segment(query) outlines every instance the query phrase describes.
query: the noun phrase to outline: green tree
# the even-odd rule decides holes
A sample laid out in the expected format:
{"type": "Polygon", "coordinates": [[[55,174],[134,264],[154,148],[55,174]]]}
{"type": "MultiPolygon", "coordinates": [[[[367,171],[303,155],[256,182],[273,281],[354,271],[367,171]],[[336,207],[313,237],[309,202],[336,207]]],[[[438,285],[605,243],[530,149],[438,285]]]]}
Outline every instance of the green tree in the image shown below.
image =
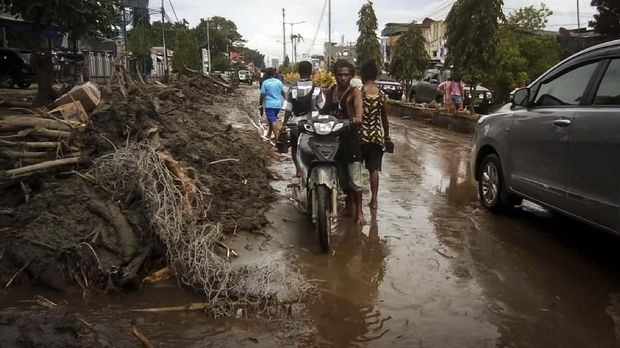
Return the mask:
{"type": "Polygon", "coordinates": [[[245,41],[240,33],[238,33],[236,24],[232,21],[220,16],[215,16],[206,20],[202,18],[200,22],[193,30],[197,38],[199,47],[207,47],[207,41],[209,41],[209,48],[213,54],[217,55],[221,53],[228,54],[235,44],[246,42],[245,41]],[[207,27],[208,25],[208,35],[207,37],[207,27]]]}
{"type": "Polygon", "coordinates": [[[243,54],[244,58],[244,63],[247,64],[252,63],[255,67],[259,68],[263,68],[265,67],[264,60],[264,55],[260,53],[260,52],[250,48],[241,46],[243,47],[238,47],[236,48],[239,52],[243,54]]]}
{"type": "Polygon", "coordinates": [[[592,0],[591,5],[596,7],[599,13],[594,15],[594,20],[589,22],[589,25],[593,27],[597,33],[615,35],[620,34],[620,2],[617,0],[592,0]]]}
{"type": "Polygon", "coordinates": [[[187,68],[199,70],[201,66],[201,61],[200,52],[193,32],[186,28],[185,29],[177,30],[175,40],[175,49],[172,61],[172,68],[174,72],[185,73],[187,68]]]}
{"type": "Polygon", "coordinates": [[[539,31],[544,29],[547,25],[548,19],[553,13],[544,3],[540,3],[540,7],[532,6],[528,6],[522,7],[511,13],[505,21],[507,26],[513,29],[520,29],[529,32],[539,31]]]}
{"type": "Polygon", "coordinates": [[[83,36],[94,37],[112,37],[114,32],[118,28],[120,19],[120,0],[101,1],[97,0],[1,0],[0,5],[0,10],[9,12],[13,15],[17,15],[32,23],[31,33],[32,65],[37,74],[38,90],[36,104],[46,104],[53,99],[52,80],[52,68],[51,53],[49,49],[41,49],[41,31],[47,26],[53,25],[58,27],[61,32],[68,33],[73,41],[83,36]]]}
{"type": "Polygon", "coordinates": [[[278,71],[280,71],[284,73],[289,72],[290,72],[292,67],[291,68],[290,60],[288,55],[286,55],[283,63],[278,67],[278,71]]]}
{"type": "Polygon", "coordinates": [[[484,81],[495,92],[496,100],[508,100],[509,92],[515,88],[523,85],[540,75],[560,60],[561,49],[558,43],[553,36],[544,36],[541,32],[546,25],[548,17],[553,13],[542,3],[540,8],[529,6],[521,8],[509,15],[499,28],[498,35],[498,45],[491,64],[492,68],[484,81]]]}
{"type": "Polygon", "coordinates": [[[150,26],[146,26],[140,25],[131,30],[128,36],[127,48],[136,61],[136,68],[139,74],[143,74],[151,70],[152,66],[151,49],[153,46],[152,34],[150,26]]]}
{"type": "Polygon", "coordinates": [[[381,68],[382,56],[380,43],[376,33],[378,26],[377,19],[373,8],[373,4],[370,0],[362,6],[358,13],[359,17],[357,23],[359,34],[355,47],[356,53],[357,63],[361,64],[371,59],[375,61],[379,68],[381,68]]]}
{"type": "Polygon", "coordinates": [[[407,91],[406,95],[409,95],[409,90],[413,80],[421,78],[427,66],[429,58],[428,54],[425,48],[426,40],[420,29],[415,23],[411,23],[407,32],[401,35],[395,46],[395,51],[390,66],[390,74],[402,81],[405,81],[407,91]]]}
{"type": "MultiPolygon", "coordinates": [[[[502,12],[503,0],[457,0],[451,9],[446,19],[446,47],[448,51],[447,63],[453,66],[452,75],[463,79],[469,83],[472,89],[472,95],[475,94],[475,89],[478,83],[488,76],[488,70],[494,58],[498,42],[497,37],[499,22],[504,17],[502,12]]],[[[469,109],[473,111],[473,102],[469,109]]]]}

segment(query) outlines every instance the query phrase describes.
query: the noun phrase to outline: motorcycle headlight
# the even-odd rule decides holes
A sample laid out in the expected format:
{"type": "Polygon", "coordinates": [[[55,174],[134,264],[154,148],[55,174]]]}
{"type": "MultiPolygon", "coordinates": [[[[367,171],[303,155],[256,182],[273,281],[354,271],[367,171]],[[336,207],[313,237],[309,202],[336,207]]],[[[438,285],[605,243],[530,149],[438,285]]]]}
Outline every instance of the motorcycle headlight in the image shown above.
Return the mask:
{"type": "Polygon", "coordinates": [[[314,132],[314,130],[311,124],[306,123],[303,125],[305,130],[312,133],[314,132]]]}
{"type": "Polygon", "coordinates": [[[314,126],[315,132],[320,135],[326,135],[330,133],[331,133],[334,124],[333,120],[329,122],[323,123],[315,123],[314,126]]]}

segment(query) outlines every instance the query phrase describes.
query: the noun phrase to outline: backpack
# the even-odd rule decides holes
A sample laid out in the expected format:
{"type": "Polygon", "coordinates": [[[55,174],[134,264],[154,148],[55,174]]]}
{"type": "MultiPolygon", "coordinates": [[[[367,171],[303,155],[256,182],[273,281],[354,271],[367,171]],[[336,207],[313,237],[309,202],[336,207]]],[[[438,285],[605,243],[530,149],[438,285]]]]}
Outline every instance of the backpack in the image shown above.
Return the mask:
{"type": "Polygon", "coordinates": [[[292,100],[292,113],[297,116],[312,112],[313,106],[312,104],[313,100],[313,96],[316,85],[313,83],[312,87],[309,93],[302,97],[297,97],[292,100]]]}

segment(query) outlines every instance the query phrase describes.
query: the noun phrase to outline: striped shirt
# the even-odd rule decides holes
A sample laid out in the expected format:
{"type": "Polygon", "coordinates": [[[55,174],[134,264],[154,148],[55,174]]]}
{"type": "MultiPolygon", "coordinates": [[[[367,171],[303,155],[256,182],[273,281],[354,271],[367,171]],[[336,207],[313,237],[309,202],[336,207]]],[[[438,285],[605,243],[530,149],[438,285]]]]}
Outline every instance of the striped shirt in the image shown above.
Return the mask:
{"type": "MultiPolygon", "coordinates": [[[[293,101],[308,95],[312,89],[313,81],[307,79],[303,79],[298,81],[289,88],[286,99],[284,102],[283,110],[293,112],[293,101]]],[[[312,116],[316,116],[321,108],[325,105],[325,97],[320,87],[315,85],[312,97],[312,116]]],[[[304,117],[310,116],[307,114],[305,115],[292,115],[291,122],[297,122],[304,117]]]]}

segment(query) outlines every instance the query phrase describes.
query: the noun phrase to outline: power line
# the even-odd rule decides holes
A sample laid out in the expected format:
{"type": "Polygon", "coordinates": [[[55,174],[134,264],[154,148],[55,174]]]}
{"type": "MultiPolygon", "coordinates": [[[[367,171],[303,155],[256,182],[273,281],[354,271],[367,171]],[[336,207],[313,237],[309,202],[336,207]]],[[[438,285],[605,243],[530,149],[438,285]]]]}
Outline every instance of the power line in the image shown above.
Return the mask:
{"type": "Polygon", "coordinates": [[[168,0],[174,15],[176,19],[176,22],[179,22],[179,20],[176,13],[175,9],[172,3],[172,0],[168,0]]]}
{"type": "Polygon", "coordinates": [[[324,16],[327,6],[328,0],[325,0],[324,3],[319,21],[312,40],[310,45],[307,50],[307,54],[311,54],[313,49],[319,32],[321,27],[324,16]]]}

